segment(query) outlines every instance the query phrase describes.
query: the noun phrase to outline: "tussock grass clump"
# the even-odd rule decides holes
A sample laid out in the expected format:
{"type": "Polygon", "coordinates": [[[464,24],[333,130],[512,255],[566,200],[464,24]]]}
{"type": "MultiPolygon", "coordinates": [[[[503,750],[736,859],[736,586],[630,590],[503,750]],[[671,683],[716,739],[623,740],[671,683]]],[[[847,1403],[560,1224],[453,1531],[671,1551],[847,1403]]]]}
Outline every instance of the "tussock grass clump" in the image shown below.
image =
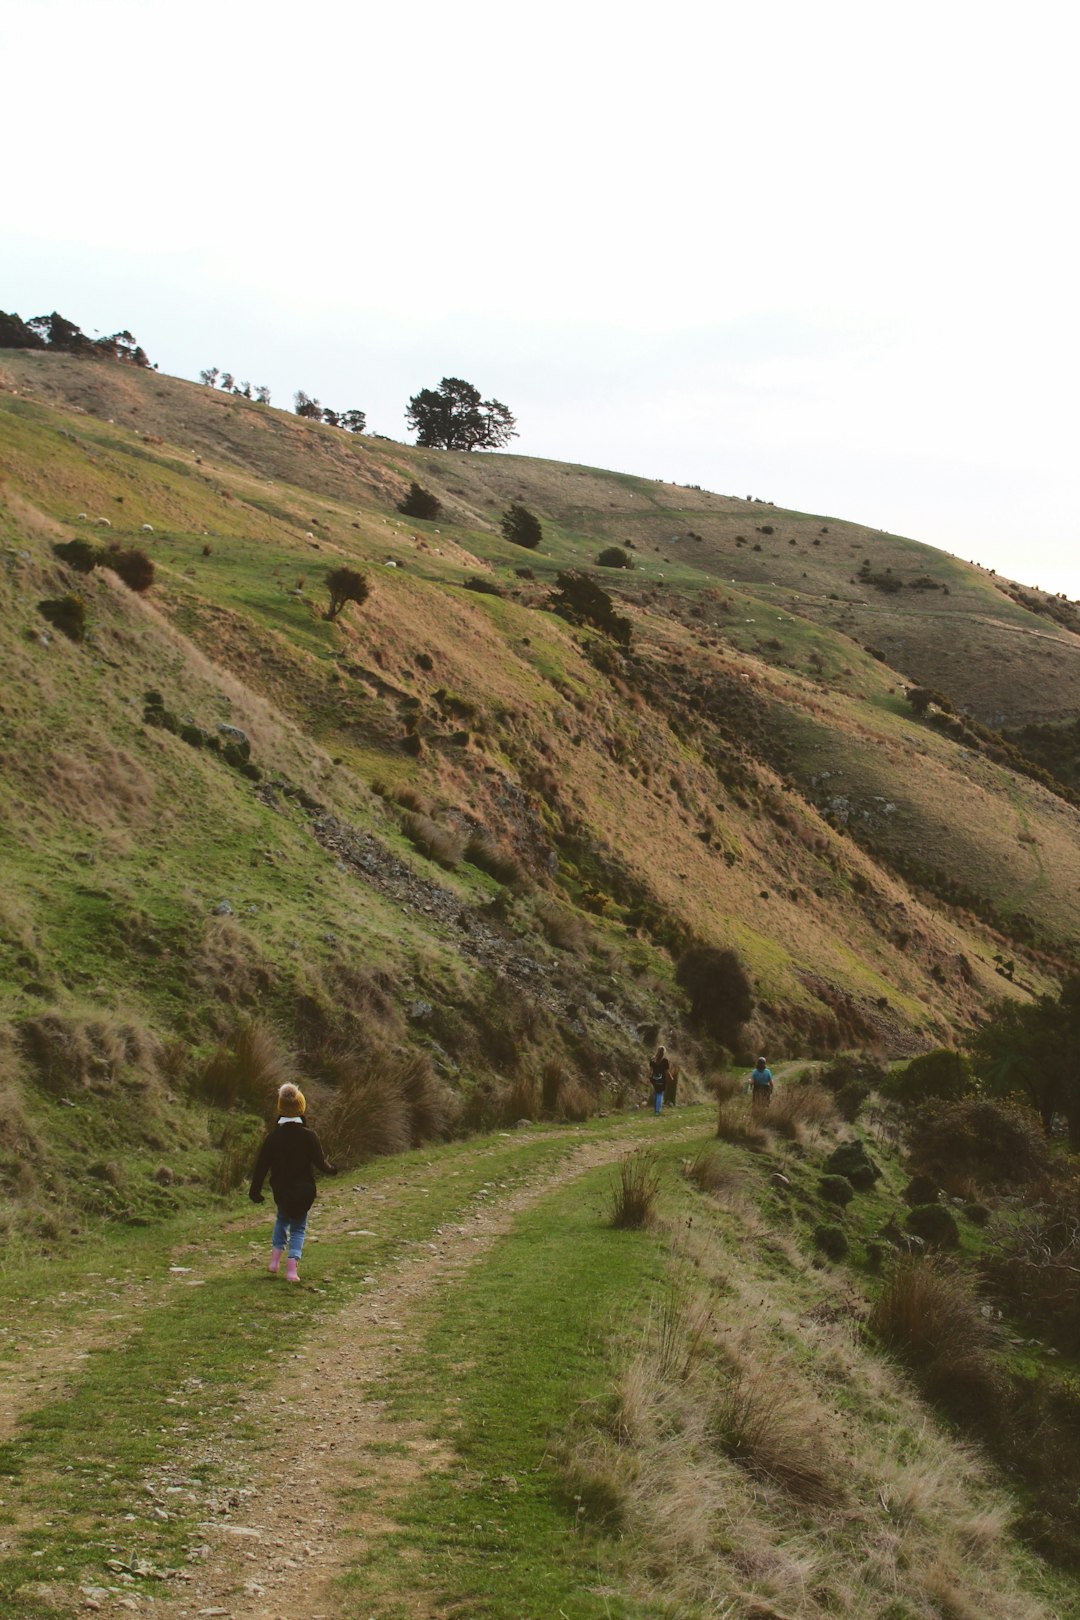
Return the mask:
{"type": "Polygon", "coordinates": [[[510,852],[500,847],[484,833],[474,833],[465,845],[464,854],[465,860],[503,885],[512,888],[523,888],[528,880],[521,862],[510,852]]]}
{"type": "Polygon", "coordinates": [[[85,1015],[53,1009],[26,1021],[18,1028],[23,1052],[31,1063],[43,1088],[56,1095],[83,1088],[103,1093],[113,1090],[125,1072],[136,1070],[146,1078],[152,1078],[162,1051],[155,1037],[134,1021],[113,1021],[100,1014],[85,1015]]]}
{"type": "Polygon", "coordinates": [[[684,1383],[692,1376],[703,1352],[713,1320],[711,1308],[703,1295],[675,1282],[670,1285],[653,1304],[647,1329],[647,1350],[655,1375],[662,1383],[679,1382],[684,1383]]]}
{"type": "Polygon", "coordinates": [[[581,919],[565,907],[553,901],[543,900],[536,905],[536,915],[546,940],[557,949],[580,955],[588,950],[588,933],[581,919]]]}
{"type": "Polygon", "coordinates": [[[619,1229],[640,1229],[648,1224],[654,1213],[661,1182],[660,1168],[654,1154],[641,1150],[637,1150],[623,1158],[611,1186],[611,1225],[619,1229]]]}
{"type": "Polygon", "coordinates": [[[778,1366],[766,1364],[749,1371],[738,1369],[725,1381],[710,1402],[707,1421],[710,1438],[729,1457],[752,1474],[778,1486],[801,1502],[821,1506],[837,1504],[844,1497],[841,1481],[824,1461],[814,1412],[790,1384],[787,1373],[778,1366]]]}
{"type": "Polygon", "coordinates": [[[686,1176],[703,1192],[714,1193],[726,1188],[736,1179],[740,1179],[722,1153],[707,1145],[699,1150],[695,1157],[686,1164],[686,1176]]]}
{"type": "Polygon", "coordinates": [[[941,1262],[910,1258],[895,1265],[868,1317],[868,1330],[916,1376],[927,1395],[959,1419],[994,1421],[1001,1407],[1005,1388],[992,1356],[996,1335],[969,1287],[956,1269],[941,1262]]]}
{"type": "Polygon", "coordinates": [[[460,865],[466,849],[467,836],[461,829],[437,822],[430,817],[416,812],[409,812],[403,819],[403,831],[420,853],[447,869],[453,869],[460,865]]]}
{"type": "Polygon", "coordinates": [[[227,1121],[221,1137],[219,1157],[211,1173],[210,1182],[213,1191],[221,1195],[231,1192],[249,1179],[262,1136],[260,1124],[251,1118],[240,1118],[227,1121]]]}
{"type": "Polygon", "coordinates": [[[832,1095],[824,1088],[812,1082],[781,1089],[773,1099],[766,1116],[769,1127],[781,1135],[794,1140],[800,1138],[804,1132],[817,1130],[837,1120],[832,1095]]]}
{"type": "Polygon", "coordinates": [[[245,1018],[239,1022],[231,1038],[217,1047],[197,1077],[195,1087],[197,1094],[214,1105],[223,1108],[241,1107],[267,1115],[280,1085],[296,1079],[295,1064],[270,1026],[253,1018],[245,1018]]]}
{"type": "Polygon", "coordinates": [[[1080,1209],[1076,1193],[1072,1198],[1061,1198],[1022,1212],[996,1227],[993,1246],[983,1260],[983,1274],[1006,1309],[1044,1330],[1058,1348],[1074,1354],[1080,1352],[1080,1289],[1076,1286],[1080,1270],[1080,1209]]]}
{"type": "Polygon", "coordinates": [[[398,1153],[445,1134],[454,1119],[453,1100],[435,1073],[426,1054],[375,1049],[364,1052],[351,1052],[340,1056],[332,1067],[331,1078],[336,1084],[323,1131],[328,1154],[338,1164],[347,1168],[371,1157],[398,1153]]]}

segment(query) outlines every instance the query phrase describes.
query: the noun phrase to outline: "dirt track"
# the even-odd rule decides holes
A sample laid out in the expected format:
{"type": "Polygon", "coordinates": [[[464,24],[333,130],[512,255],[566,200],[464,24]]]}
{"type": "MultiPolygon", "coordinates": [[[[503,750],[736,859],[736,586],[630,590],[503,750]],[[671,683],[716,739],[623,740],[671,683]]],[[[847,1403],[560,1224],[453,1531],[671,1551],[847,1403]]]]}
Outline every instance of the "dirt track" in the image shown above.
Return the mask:
{"type": "MultiPolygon", "coordinates": [[[[297,1370],[287,1393],[248,1397],[248,1401],[272,1400],[288,1411],[288,1421],[261,1455],[249,1489],[234,1494],[221,1516],[206,1522],[202,1555],[190,1563],[191,1579],[182,1592],[159,1597],[154,1612],[171,1620],[216,1616],[239,1620],[345,1620],[336,1580],[352,1562],[359,1540],[393,1527],[393,1505],[409,1487],[447,1460],[439,1444],[418,1426],[389,1416],[379,1393],[386,1368],[411,1340],[420,1308],[484,1254],[522,1210],[591,1169],[618,1160],[636,1144],[621,1136],[580,1146],[557,1166],[509,1194],[476,1200],[462,1219],[439,1228],[408,1258],[380,1276],[375,1286],[320,1323],[314,1337],[287,1353],[297,1370]],[[361,1478],[381,1505],[378,1516],[350,1511],[343,1499],[361,1478]]],[[[354,1225],[357,1217],[346,1191],[328,1195],[321,1209],[326,1234],[354,1225]]],[[[427,1596],[398,1592],[417,1618],[435,1615],[427,1596]]],[[[290,1286],[267,1277],[267,1287],[290,1286]]]]}

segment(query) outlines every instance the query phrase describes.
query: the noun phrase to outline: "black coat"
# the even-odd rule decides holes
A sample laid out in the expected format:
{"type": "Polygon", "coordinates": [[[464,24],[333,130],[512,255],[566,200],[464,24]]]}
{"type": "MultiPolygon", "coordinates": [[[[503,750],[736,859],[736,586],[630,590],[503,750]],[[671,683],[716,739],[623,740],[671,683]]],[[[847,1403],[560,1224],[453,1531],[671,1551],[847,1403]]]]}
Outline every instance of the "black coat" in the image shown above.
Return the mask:
{"type": "Polygon", "coordinates": [[[256,1202],[260,1199],[264,1179],[269,1175],[270,1186],[277,1206],[288,1218],[300,1218],[309,1210],[316,1198],[315,1168],[332,1174],[331,1166],[326,1162],[317,1134],[305,1124],[278,1123],[268,1133],[260,1149],[253,1172],[249,1196],[256,1202]]]}

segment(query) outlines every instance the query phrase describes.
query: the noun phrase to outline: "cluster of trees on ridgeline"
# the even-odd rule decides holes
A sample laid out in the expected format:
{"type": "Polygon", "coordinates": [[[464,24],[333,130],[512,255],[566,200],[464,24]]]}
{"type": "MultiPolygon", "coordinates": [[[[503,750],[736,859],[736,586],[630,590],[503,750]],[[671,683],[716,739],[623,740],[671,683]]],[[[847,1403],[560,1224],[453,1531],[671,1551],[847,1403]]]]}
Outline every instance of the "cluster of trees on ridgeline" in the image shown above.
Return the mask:
{"type": "Polygon", "coordinates": [[[110,335],[93,338],[88,336],[75,324],[55,311],[24,321],[17,313],[0,311],[0,348],[56,351],[83,357],[103,358],[124,361],[143,367],[151,366],[148,356],[129,331],[125,330],[110,335]]]}
{"type": "MultiPolygon", "coordinates": [[[[517,436],[516,419],[505,404],[495,399],[484,400],[473,385],[460,378],[443,378],[437,388],[428,388],[411,397],[405,414],[408,425],[416,432],[418,446],[451,450],[498,449],[517,436]]],[[[294,408],[296,415],[355,433],[366,432],[366,412],[355,408],[343,411],[328,407],[302,389],[294,394],[294,408]]],[[[200,382],[269,405],[271,391],[261,384],[253,392],[250,383],[238,383],[231,373],[212,367],[199,373],[200,382]]]]}
{"type": "MultiPolygon", "coordinates": [[[[506,405],[495,398],[485,399],[474,385],[458,377],[443,377],[437,388],[424,388],[410,399],[404,416],[420,447],[470,451],[500,449],[517,436],[516,419],[506,405]]],[[[0,312],[0,349],[50,350],[85,357],[111,358],[149,368],[151,361],[127,329],[108,336],[88,337],[75,323],[55,312],[25,321],[17,313],[0,312]]],[[[356,434],[367,431],[366,412],[356,408],[341,411],[326,406],[302,389],[294,393],[294,413],[356,434]]],[[[198,372],[201,384],[268,406],[272,400],[269,386],[242,381],[229,371],[213,365],[198,372]]]]}

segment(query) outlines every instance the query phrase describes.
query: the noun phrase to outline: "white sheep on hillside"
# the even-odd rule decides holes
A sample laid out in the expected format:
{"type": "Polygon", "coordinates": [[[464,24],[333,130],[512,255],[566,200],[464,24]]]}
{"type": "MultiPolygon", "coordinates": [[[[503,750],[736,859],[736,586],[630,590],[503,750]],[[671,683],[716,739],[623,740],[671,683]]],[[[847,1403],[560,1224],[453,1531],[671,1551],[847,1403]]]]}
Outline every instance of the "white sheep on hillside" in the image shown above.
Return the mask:
{"type": "Polygon", "coordinates": [[[153,525],[145,522],[141,527],[143,533],[153,533],[154,531],[153,525]]]}

